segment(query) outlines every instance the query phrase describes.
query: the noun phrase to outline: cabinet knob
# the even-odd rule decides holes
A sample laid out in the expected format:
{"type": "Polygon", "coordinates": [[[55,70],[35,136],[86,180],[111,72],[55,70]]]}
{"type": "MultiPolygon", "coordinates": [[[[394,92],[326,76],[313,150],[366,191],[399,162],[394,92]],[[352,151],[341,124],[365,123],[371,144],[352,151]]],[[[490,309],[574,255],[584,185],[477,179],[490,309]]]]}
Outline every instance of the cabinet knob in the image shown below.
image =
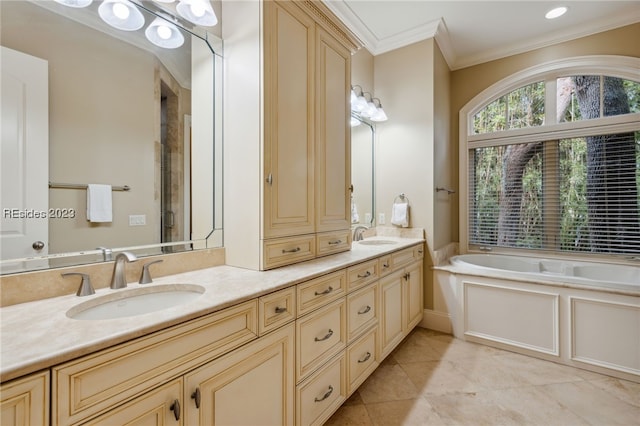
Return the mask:
{"type": "Polygon", "coordinates": [[[197,389],[191,394],[191,398],[194,399],[196,407],[197,408],[199,409],[201,401],[201,394],[199,388],[195,388],[197,389]]]}
{"type": "Polygon", "coordinates": [[[283,254],[288,253],[295,253],[300,251],[302,249],[299,247],[297,247],[293,249],[283,249],[282,252],[283,254]]]}
{"type": "Polygon", "coordinates": [[[317,397],[313,400],[316,402],[320,402],[326,400],[332,393],[334,389],[333,386],[330,385],[328,391],[324,394],[322,398],[317,398],[317,397]]]}
{"type": "Polygon", "coordinates": [[[364,363],[370,359],[372,355],[370,352],[367,352],[364,357],[364,358],[358,360],[357,362],[360,363],[364,363]]]}
{"type": "Polygon", "coordinates": [[[366,314],[367,313],[371,310],[371,306],[367,305],[363,310],[357,312],[358,315],[366,314]]]}
{"type": "Polygon", "coordinates": [[[171,409],[174,413],[174,416],[177,422],[178,421],[180,420],[180,410],[181,412],[180,404],[178,399],[176,399],[170,407],[170,411],[171,409]]]}
{"type": "Polygon", "coordinates": [[[330,285],[327,289],[321,292],[314,292],[314,295],[317,296],[324,295],[328,294],[333,291],[333,289],[330,285]]]}
{"type": "Polygon", "coordinates": [[[329,329],[328,333],[325,336],[321,338],[315,337],[314,341],[315,340],[317,342],[324,341],[330,338],[333,334],[334,333],[333,330],[329,329]]]}

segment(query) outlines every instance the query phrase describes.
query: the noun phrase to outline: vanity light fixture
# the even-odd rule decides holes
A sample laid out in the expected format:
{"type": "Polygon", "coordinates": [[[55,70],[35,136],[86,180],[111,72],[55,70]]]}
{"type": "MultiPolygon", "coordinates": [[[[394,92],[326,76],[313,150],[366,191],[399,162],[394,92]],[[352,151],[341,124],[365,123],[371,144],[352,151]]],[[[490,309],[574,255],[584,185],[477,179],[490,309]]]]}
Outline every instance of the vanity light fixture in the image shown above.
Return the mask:
{"type": "Polygon", "coordinates": [[[358,116],[373,121],[381,122],[387,120],[388,118],[379,99],[373,97],[371,93],[367,92],[363,92],[362,88],[357,85],[353,85],[351,91],[351,111],[358,116]],[[366,98],[368,94],[369,99],[366,98]]]}
{"type": "Polygon", "coordinates": [[[89,6],[92,2],[94,0],[55,0],[56,2],[64,5],[70,7],[79,8],[83,8],[89,6]]]}
{"type": "Polygon", "coordinates": [[[371,121],[380,122],[389,120],[385,112],[379,99],[377,98],[373,98],[372,101],[375,104],[376,99],[378,101],[378,105],[376,107],[376,111],[370,117],[371,121]]]}
{"type": "Polygon", "coordinates": [[[207,26],[215,26],[218,21],[209,0],[179,0],[179,3],[176,7],[177,12],[184,18],[196,25],[207,26]]]}
{"type": "Polygon", "coordinates": [[[361,125],[361,121],[356,118],[352,116],[350,119],[350,127],[355,127],[361,125]]]}
{"type": "Polygon", "coordinates": [[[369,118],[376,112],[376,108],[372,101],[372,97],[370,93],[369,92],[365,92],[362,96],[365,100],[364,108],[360,111],[360,115],[365,118],[369,118]],[[366,99],[368,94],[370,100],[366,99]]]}
{"type": "Polygon", "coordinates": [[[358,113],[362,112],[367,106],[367,101],[360,86],[354,85],[356,86],[352,86],[351,95],[351,110],[358,113]],[[358,90],[356,93],[356,88],[358,90]]]}
{"type": "Polygon", "coordinates": [[[548,11],[545,15],[546,20],[547,19],[554,19],[559,17],[563,15],[567,12],[568,8],[564,6],[560,6],[562,7],[557,7],[548,11]]]}
{"type": "Polygon", "coordinates": [[[144,24],[144,17],[137,7],[128,0],[104,0],[98,9],[98,12],[103,21],[115,28],[126,31],[134,31],[140,29],[144,24]]]}
{"type": "Polygon", "coordinates": [[[184,43],[184,37],[175,25],[170,22],[166,19],[158,17],[145,29],[145,34],[148,40],[159,47],[172,49],[182,46],[184,43]]]}

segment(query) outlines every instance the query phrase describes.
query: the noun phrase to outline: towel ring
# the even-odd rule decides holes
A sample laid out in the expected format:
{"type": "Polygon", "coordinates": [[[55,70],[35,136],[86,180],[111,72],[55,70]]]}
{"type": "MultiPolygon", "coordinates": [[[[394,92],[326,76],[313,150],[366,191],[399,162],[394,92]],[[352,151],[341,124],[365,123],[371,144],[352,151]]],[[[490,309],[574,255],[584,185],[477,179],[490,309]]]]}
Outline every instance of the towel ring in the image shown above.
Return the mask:
{"type": "Polygon", "coordinates": [[[399,200],[403,203],[409,204],[410,202],[407,196],[403,193],[402,193],[397,196],[396,196],[394,200],[394,204],[399,200]]]}

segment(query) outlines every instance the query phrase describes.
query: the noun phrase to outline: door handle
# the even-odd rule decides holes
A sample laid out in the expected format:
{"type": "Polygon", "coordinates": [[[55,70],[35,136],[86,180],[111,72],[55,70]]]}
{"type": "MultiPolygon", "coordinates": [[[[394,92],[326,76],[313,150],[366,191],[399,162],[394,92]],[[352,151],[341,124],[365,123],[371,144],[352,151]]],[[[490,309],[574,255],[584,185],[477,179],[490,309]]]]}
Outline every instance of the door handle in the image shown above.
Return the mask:
{"type": "Polygon", "coordinates": [[[32,247],[34,250],[38,250],[39,251],[43,249],[45,245],[46,244],[42,241],[35,241],[34,243],[33,241],[32,247]]]}

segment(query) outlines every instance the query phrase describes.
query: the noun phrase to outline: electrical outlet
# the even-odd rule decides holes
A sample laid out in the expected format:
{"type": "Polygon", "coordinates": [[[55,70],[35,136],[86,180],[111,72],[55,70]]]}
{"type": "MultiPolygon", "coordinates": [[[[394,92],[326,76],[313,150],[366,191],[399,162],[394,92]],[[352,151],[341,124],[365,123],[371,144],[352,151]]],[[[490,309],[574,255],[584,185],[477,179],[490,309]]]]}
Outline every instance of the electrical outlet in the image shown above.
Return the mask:
{"type": "Polygon", "coordinates": [[[370,224],[372,220],[371,213],[365,213],[365,222],[366,224],[370,224]]]}
{"type": "Polygon", "coordinates": [[[384,225],[386,222],[385,213],[379,213],[379,218],[378,222],[380,225],[384,225]]]}
{"type": "Polygon", "coordinates": [[[146,215],[129,215],[129,226],[142,226],[146,225],[146,215]]]}

